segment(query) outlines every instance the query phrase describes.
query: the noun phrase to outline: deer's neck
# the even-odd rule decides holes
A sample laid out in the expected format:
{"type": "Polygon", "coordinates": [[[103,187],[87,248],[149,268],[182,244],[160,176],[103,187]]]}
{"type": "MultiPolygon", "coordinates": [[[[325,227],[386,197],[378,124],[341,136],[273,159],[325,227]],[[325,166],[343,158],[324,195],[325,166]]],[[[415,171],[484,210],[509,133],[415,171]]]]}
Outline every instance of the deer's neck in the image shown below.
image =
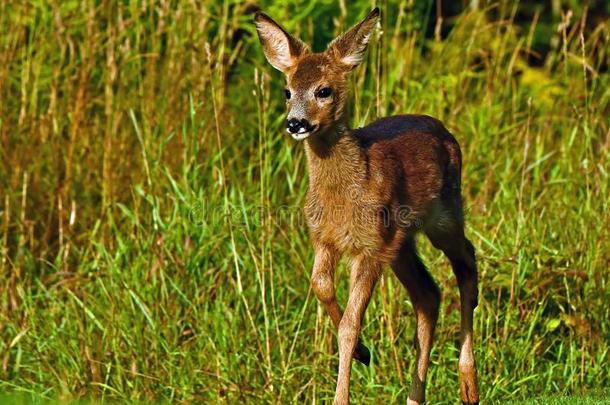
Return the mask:
{"type": "Polygon", "coordinates": [[[308,163],[311,190],[326,190],[334,193],[353,192],[354,188],[363,187],[366,179],[366,158],[361,148],[349,129],[345,128],[339,128],[306,140],[306,152],[308,163]]]}

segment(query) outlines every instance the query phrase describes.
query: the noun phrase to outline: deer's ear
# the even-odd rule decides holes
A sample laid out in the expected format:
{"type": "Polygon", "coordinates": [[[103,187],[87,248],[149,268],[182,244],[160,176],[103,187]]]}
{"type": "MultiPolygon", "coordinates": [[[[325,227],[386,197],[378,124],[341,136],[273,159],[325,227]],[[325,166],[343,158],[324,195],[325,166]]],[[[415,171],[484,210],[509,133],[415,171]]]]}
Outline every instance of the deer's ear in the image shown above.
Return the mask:
{"type": "Polygon", "coordinates": [[[365,19],[345,33],[338,37],[329,44],[328,51],[341,63],[350,68],[357,66],[362,61],[367,46],[371,36],[374,32],[378,24],[380,13],[379,9],[375,7],[365,19]]]}
{"type": "Polygon", "coordinates": [[[266,58],[272,66],[281,71],[285,72],[295,64],[298,57],[308,51],[307,46],[301,41],[293,37],[289,34],[278,24],[265,14],[261,12],[257,12],[254,19],[260,42],[261,42],[266,58]]]}

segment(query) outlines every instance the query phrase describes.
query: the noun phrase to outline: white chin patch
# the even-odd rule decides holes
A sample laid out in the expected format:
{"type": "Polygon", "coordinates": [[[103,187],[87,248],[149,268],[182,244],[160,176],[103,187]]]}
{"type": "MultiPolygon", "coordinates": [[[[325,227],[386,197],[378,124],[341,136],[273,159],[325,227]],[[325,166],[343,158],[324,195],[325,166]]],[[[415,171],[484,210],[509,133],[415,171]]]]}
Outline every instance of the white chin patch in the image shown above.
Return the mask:
{"type": "Polygon", "coordinates": [[[310,134],[310,132],[308,132],[302,131],[304,132],[299,131],[298,133],[291,133],[291,135],[295,140],[300,141],[306,139],[310,134]]]}
{"type": "Polygon", "coordinates": [[[300,141],[305,139],[311,135],[312,131],[308,131],[308,130],[304,128],[300,128],[298,132],[297,133],[293,133],[288,130],[289,129],[286,130],[295,140],[300,141]]]}

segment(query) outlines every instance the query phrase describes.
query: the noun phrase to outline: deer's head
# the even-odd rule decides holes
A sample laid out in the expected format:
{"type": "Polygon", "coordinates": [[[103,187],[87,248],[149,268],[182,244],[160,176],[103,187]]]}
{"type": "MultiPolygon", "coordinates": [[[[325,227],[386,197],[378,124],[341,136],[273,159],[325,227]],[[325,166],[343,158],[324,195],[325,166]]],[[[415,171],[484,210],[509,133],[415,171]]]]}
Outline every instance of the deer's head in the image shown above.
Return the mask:
{"type": "Polygon", "coordinates": [[[312,53],[307,45],[290,35],[278,24],[265,14],[260,12],[255,15],[255,23],[265,55],[271,65],[285,74],[287,81],[285,92],[288,111],[286,129],[295,140],[303,140],[314,134],[322,134],[340,120],[343,114],[347,95],[347,76],[363,58],[366,47],[379,19],[379,9],[375,8],[365,19],[331,42],[326,50],[320,53],[312,53]]]}

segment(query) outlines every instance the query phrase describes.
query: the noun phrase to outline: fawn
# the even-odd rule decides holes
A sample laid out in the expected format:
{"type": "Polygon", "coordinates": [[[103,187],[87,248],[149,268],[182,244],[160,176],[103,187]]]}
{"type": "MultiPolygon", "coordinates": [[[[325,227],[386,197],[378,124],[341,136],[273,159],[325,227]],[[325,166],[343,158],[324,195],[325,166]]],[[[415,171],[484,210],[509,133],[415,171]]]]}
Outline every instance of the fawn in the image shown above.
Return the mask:
{"type": "Polygon", "coordinates": [[[331,42],[323,53],[312,53],[304,43],[288,34],[282,27],[261,11],[255,15],[255,24],[266,58],[272,66],[284,73],[287,79],[286,95],[288,112],[286,129],[295,140],[304,141],[310,179],[305,208],[310,237],[315,251],[315,259],[311,279],[312,289],[338,329],[339,367],[334,404],[349,403],[349,384],[352,357],[366,365],[370,363],[370,352],[359,339],[363,316],[375,285],[385,265],[389,265],[409,294],[416,314],[417,328],[415,339],[417,360],[407,404],[422,404],[425,400],[425,386],[432,342],[440,304],[440,291],[417,254],[414,237],[417,232],[424,232],[435,247],[443,251],[450,261],[459,286],[461,306],[461,346],[459,360],[460,392],[463,403],[474,404],[479,402],[477,374],[473,349],[473,310],[477,306],[478,288],[474,248],[465,236],[460,185],[461,169],[461,151],[457,142],[439,120],[423,115],[402,115],[380,119],[365,127],[353,130],[348,127],[344,111],[346,100],[348,75],[361,61],[370,38],[378,24],[380,10],[376,7],[364,20],[331,42]],[[343,253],[349,257],[351,265],[349,298],[344,312],[338,305],[335,294],[334,269],[343,253]]]}

